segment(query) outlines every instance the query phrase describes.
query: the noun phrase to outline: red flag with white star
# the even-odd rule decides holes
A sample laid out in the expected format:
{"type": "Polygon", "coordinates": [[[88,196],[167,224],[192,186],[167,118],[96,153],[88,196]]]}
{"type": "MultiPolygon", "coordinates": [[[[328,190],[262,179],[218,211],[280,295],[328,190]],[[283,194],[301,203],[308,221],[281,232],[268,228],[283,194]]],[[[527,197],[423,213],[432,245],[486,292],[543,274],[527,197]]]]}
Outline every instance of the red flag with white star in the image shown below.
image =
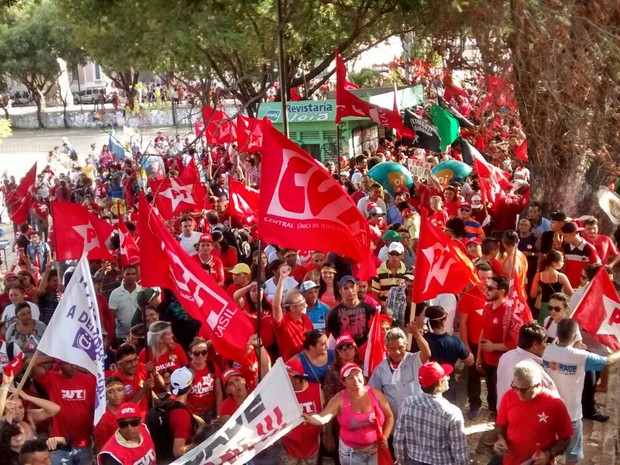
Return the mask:
{"type": "Polygon", "coordinates": [[[30,209],[33,201],[36,178],[37,163],[35,162],[31,168],[22,179],[16,189],[8,197],[6,201],[8,206],[9,216],[12,221],[18,224],[22,224],[27,222],[30,209]]]}
{"type": "Polygon", "coordinates": [[[240,152],[251,153],[260,152],[262,149],[263,131],[265,125],[271,125],[271,121],[265,118],[261,120],[238,115],[237,118],[237,126],[238,148],[240,152]]]}
{"type": "Polygon", "coordinates": [[[579,304],[571,317],[576,320],[584,330],[593,336],[601,343],[615,351],[620,350],[620,299],[616,290],[604,267],[601,267],[587,288],[579,304]]]}
{"type": "Polygon", "coordinates": [[[260,196],[258,191],[243,184],[232,177],[229,177],[229,197],[228,212],[231,217],[236,219],[245,226],[252,226],[258,221],[259,200],[260,196]]]}
{"type": "Polygon", "coordinates": [[[233,302],[223,289],[219,287],[210,274],[205,271],[197,261],[193,260],[168,231],[162,220],[153,210],[144,197],[140,194],[139,203],[140,216],[138,221],[140,234],[141,262],[141,285],[151,287],[162,287],[172,290],[179,302],[189,315],[202,323],[201,332],[213,342],[216,351],[224,357],[238,362],[245,361],[248,340],[254,331],[249,321],[233,302]]]}
{"type": "Polygon", "coordinates": [[[165,178],[162,180],[151,180],[149,184],[154,196],[154,202],[160,215],[167,220],[182,213],[183,212],[189,210],[193,211],[197,207],[202,208],[194,197],[195,184],[191,182],[184,181],[180,176],[176,178],[165,178]]]}
{"type": "Polygon", "coordinates": [[[184,183],[192,185],[192,197],[196,205],[193,211],[200,211],[209,203],[207,190],[201,179],[201,174],[199,171],[194,158],[192,158],[183,170],[179,177],[184,183]]]}
{"type": "Polygon", "coordinates": [[[210,107],[203,107],[202,112],[204,124],[207,124],[205,135],[208,143],[213,144],[218,144],[231,143],[237,141],[237,132],[235,123],[229,118],[227,114],[222,111],[214,109],[210,107]]]}
{"type": "Polygon", "coordinates": [[[454,245],[452,241],[444,232],[433,226],[423,212],[420,227],[420,233],[416,255],[416,263],[413,287],[413,301],[419,303],[433,298],[440,294],[445,293],[459,294],[468,284],[475,284],[479,281],[473,264],[460,248],[454,245]]]}
{"type": "Polygon", "coordinates": [[[117,226],[119,237],[120,248],[119,250],[121,258],[121,264],[123,268],[131,264],[139,263],[140,259],[140,251],[134,239],[131,235],[126,225],[121,216],[119,216],[119,220],[117,226]]]}
{"type": "Polygon", "coordinates": [[[88,211],[86,207],[75,203],[57,202],[51,202],[56,256],[57,260],[78,260],[82,257],[83,251],[87,252],[88,259],[114,260],[114,257],[106,246],[106,242],[110,237],[114,230],[113,226],[88,211]]]}
{"type": "Polygon", "coordinates": [[[466,148],[473,158],[473,165],[476,171],[482,197],[484,203],[494,203],[500,196],[504,195],[504,191],[510,184],[510,174],[497,167],[487,162],[481,153],[467,141],[463,140],[466,148]]]}

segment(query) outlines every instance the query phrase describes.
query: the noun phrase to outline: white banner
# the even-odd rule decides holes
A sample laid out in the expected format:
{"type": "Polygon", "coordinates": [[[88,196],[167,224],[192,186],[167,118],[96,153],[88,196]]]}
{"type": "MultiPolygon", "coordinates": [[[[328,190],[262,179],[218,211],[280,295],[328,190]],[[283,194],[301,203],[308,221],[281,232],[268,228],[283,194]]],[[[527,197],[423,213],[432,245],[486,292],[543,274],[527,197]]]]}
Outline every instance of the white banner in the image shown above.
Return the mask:
{"type": "Polygon", "coordinates": [[[407,167],[413,176],[416,176],[421,179],[429,178],[429,173],[432,168],[432,164],[428,162],[420,160],[414,159],[407,159],[407,167]]]}
{"type": "Polygon", "coordinates": [[[271,445],[298,425],[303,422],[301,409],[290,381],[284,362],[279,358],[265,377],[220,430],[195,448],[175,461],[171,465],[226,465],[245,464],[257,454],[271,445]]]}
{"type": "Polygon", "coordinates": [[[104,367],[105,352],[103,346],[101,325],[97,301],[86,255],[85,253],[77,265],[69,283],[55,311],[37,348],[42,353],[82,367],[97,377],[96,388],[94,425],[96,425],[105,411],[106,405],[104,367]]]}

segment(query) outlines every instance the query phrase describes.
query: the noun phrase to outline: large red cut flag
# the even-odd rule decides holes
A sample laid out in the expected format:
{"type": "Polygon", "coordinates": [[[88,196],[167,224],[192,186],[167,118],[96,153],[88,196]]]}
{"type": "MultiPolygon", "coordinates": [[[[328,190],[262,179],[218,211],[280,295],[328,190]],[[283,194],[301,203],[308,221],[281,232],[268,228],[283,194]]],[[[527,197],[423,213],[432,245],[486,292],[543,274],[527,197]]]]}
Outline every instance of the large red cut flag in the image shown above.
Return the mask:
{"type": "Polygon", "coordinates": [[[365,376],[370,377],[374,371],[374,370],[386,357],[386,350],[384,340],[385,340],[382,329],[382,324],[384,321],[389,323],[391,327],[392,319],[387,315],[381,314],[377,311],[370,321],[370,329],[366,349],[364,354],[363,371],[365,376]]]}
{"type": "Polygon", "coordinates": [[[238,148],[239,152],[254,153],[262,150],[263,129],[265,125],[270,125],[271,121],[265,118],[263,120],[237,115],[237,126],[238,148]]]}
{"type": "Polygon", "coordinates": [[[210,107],[203,107],[202,112],[204,124],[206,125],[205,135],[208,143],[213,144],[218,144],[231,143],[237,141],[236,127],[233,121],[222,111],[214,109],[210,107]]]}
{"type": "Polygon", "coordinates": [[[177,241],[168,231],[162,220],[153,210],[142,194],[139,199],[139,221],[141,260],[141,285],[149,287],[162,287],[170,289],[190,316],[201,322],[202,326],[201,331],[212,341],[217,352],[226,358],[239,362],[245,361],[247,342],[254,331],[249,321],[231,300],[227,294],[199,264],[187,254],[177,241]]]}
{"type": "Polygon", "coordinates": [[[398,111],[389,110],[367,102],[358,97],[346,89],[346,68],[340,55],[337,51],[335,55],[336,61],[337,80],[336,91],[336,115],[335,122],[339,123],[342,118],[347,116],[366,117],[380,125],[396,129],[402,132],[404,127],[402,119],[398,111]]]}
{"type": "Polygon", "coordinates": [[[29,213],[34,195],[35,184],[36,180],[37,163],[35,162],[30,169],[22,179],[14,192],[11,193],[7,199],[8,210],[10,219],[17,224],[22,224],[27,222],[29,213]]]}
{"type": "Polygon", "coordinates": [[[454,245],[449,237],[439,229],[432,225],[423,212],[421,221],[413,288],[413,301],[419,303],[433,298],[440,294],[445,293],[460,294],[468,284],[475,284],[479,282],[478,277],[473,264],[460,248],[454,245]]]}
{"type": "Polygon", "coordinates": [[[97,216],[89,212],[87,208],[79,204],[62,202],[52,202],[51,209],[53,221],[56,256],[58,260],[79,260],[85,251],[89,260],[114,260],[113,256],[107,247],[106,242],[114,232],[114,227],[97,216]]]}
{"type": "Polygon", "coordinates": [[[615,351],[620,350],[620,299],[609,276],[604,267],[601,267],[589,285],[572,316],[580,325],[581,327],[601,343],[615,351]]]}
{"type": "Polygon", "coordinates": [[[245,226],[252,226],[258,221],[259,202],[260,196],[258,191],[243,184],[232,177],[229,177],[229,197],[228,212],[231,217],[236,219],[245,226]]]}
{"type": "Polygon", "coordinates": [[[125,223],[119,214],[119,220],[117,225],[119,236],[121,264],[123,268],[131,264],[139,263],[140,259],[140,251],[134,239],[131,235],[125,223]]]}
{"type": "Polygon", "coordinates": [[[368,279],[377,273],[371,255],[369,225],[350,197],[321,164],[310,155],[271,126],[265,129],[263,143],[265,156],[261,165],[261,182],[259,236],[267,242],[299,250],[327,250],[349,257],[360,265],[357,275],[358,279],[368,279]]]}

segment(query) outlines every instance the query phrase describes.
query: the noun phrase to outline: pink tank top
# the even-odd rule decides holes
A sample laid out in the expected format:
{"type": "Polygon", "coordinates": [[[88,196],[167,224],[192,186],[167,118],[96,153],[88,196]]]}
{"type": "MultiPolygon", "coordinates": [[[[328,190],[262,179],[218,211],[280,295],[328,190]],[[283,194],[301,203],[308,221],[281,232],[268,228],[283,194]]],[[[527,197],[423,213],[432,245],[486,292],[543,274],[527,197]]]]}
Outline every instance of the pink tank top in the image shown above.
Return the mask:
{"type": "Polygon", "coordinates": [[[362,413],[353,412],[346,390],[342,390],[341,393],[343,400],[343,410],[338,416],[338,421],[340,425],[340,438],[345,445],[357,450],[370,448],[376,445],[378,438],[376,422],[383,426],[385,417],[371,388],[367,386],[367,390],[372,402],[372,407],[368,412],[362,413]]]}

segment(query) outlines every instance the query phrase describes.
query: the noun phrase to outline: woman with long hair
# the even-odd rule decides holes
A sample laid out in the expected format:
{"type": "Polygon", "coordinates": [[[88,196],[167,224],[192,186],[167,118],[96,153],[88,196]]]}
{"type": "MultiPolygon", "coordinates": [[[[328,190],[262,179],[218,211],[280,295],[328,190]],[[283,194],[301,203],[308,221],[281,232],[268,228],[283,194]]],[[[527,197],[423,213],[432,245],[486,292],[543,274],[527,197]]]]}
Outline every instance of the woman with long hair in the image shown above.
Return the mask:
{"type": "Polygon", "coordinates": [[[346,334],[340,337],[336,340],[334,361],[327,371],[323,382],[323,386],[325,401],[328,402],[340,391],[345,388],[343,381],[340,376],[340,369],[347,363],[354,363],[360,365],[363,361],[360,356],[358,348],[353,338],[350,335],[346,334]]]}
{"type": "Polygon", "coordinates": [[[223,394],[221,382],[221,370],[209,358],[212,347],[212,343],[201,338],[196,338],[189,346],[188,354],[189,352],[190,361],[188,366],[194,373],[194,378],[187,399],[187,405],[192,414],[196,415],[208,422],[215,419],[221,403],[223,399],[223,394]]]}
{"type": "Polygon", "coordinates": [[[12,420],[2,420],[0,423],[0,455],[2,458],[2,463],[6,465],[19,465],[19,451],[21,447],[27,439],[22,426],[18,423],[13,423],[12,420]]]}
{"type": "Polygon", "coordinates": [[[322,383],[329,368],[332,364],[334,360],[334,351],[327,348],[327,335],[321,331],[315,330],[306,332],[303,344],[303,350],[291,358],[293,359],[299,359],[304,369],[304,374],[306,375],[309,382],[322,383]]]}
{"type": "Polygon", "coordinates": [[[231,246],[224,236],[221,231],[215,231],[212,233],[213,243],[213,247],[212,256],[219,258],[222,262],[227,283],[232,282],[232,276],[230,272],[234,266],[238,263],[238,253],[235,247],[231,246]]]}
{"type": "MultiPolygon", "coordinates": [[[[273,325],[272,307],[265,295],[264,290],[260,288],[261,316],[260,327],[261,343],[268,351],[272,358],[277,359],[278,353],[273,325]]],[[[234,292],[233,298],[243,313],[249,320],[253,326],[255,331],[258,331],[257,303],[259,299],[258,295],[258,283],[254,281],[248,285],[241,288],[234,292]]]]}
{"type": "Polygon", "coordinates": [[[170,323],[165,321],[157,321],[151,325],[147,333],[147,348],[142,350],[139,355],[139,363],[146,363],[146,351],[148,351],[148,359],[153,362],[156,373],[163,376],[165,372],[171,373],[175,370],[184,366],[188,363],[187,357],[182,347],[175,342],[170,323]]]}
{"type": "Polygon", "coordinates": [[[335,279],[337,271],[333,263],[325,262],[321,268],[319,286],[319,300],[327,305],[330,309],[339,304],[342,299],[340,293],[339,287],[335,279]]]}
{"type": "Polygon", "coordinates": [[[258,250],[253,253],[252,258],[251,273],[252,279],[258,279],[259,269],[260,271],[260,278],[263,283],[272,276],[271,272],[269,269],[267,256],[265,252],[259,251],[258,250]],[[260,258],[260,266],[259,263],[259,256],[260,258]]]}
{"type": "Polygon", "coordinates": [[[556,250],[552,250],[543,256],[538,273],[534,277],[530,294],[531,298],[536,299],[540,294],[541,298],[540,308],[537,319],[539,324],[543,324],[544,320],[549,316],[548,305],[551,295],[558,292],[563,292],[570,297],[574,292],[572,287],[566,275],[559,271],[564,265],[564,257],[562,253],[556,250]]]}

